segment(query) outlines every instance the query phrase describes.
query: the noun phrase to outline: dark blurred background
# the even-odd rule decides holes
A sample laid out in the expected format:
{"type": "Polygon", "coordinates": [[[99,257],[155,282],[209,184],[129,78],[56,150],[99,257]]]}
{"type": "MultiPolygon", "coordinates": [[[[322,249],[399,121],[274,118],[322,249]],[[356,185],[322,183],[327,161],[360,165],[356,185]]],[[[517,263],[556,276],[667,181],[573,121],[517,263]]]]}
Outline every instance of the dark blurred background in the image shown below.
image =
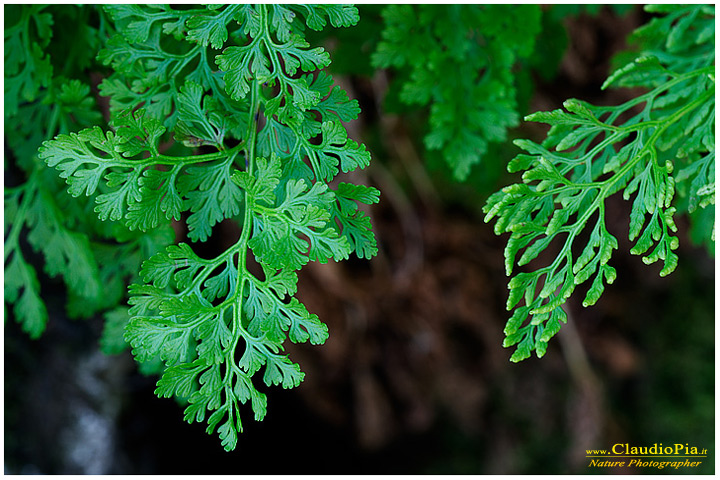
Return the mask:
{"type": "MultiPolygon", "coordinates": [[[[458,185],[438,163],[424,157],[421,116],[393,104],[387,72],[373,72],[367,60],[381,29],[378,6],[362,6],[360,26],[345,33],[356,39],[322,37],[328,48],[355,48],[355,52],[333,52],[333,58],[355,58],[353,65],[336,66],[335,77],[362,106],[360,120],[349,124],[351,136],[369,146],[374,161],[361,180],[382,190],[382,201],[370,210],[380,251],[376,259],[308,266],[300,272],[299,299],[329,326],[330,338],[324,346],[288,345],[289,354],[306,372],[304,384],[291,391],[268,387],[268,416],[254,423],[248,407],[237,450],[225,454],[216,436],[205,435],[203,425],[183,423],[181,404],[153,395],[156,378],[139,374],[129,352],[107,357],[96,349],[103,320],[72,321],[65,318],[63,284],[42,278],[51,317],[46,333],[37,341],[30,340],[13,321],[5,324],[5,473],[91,474],[477,474],[714,473],[715,258],[690,238],[688,222],[679,218],[680,264],[672,276],[659,278],[660,265],[647,266],[629,252],[627,237],[629,205],[617,198],[608,208],[609,229],[621,242],[612,262],[619,276],[594,307],[584,309],[577,298],[567,303],[570,321],[552,341],[545,358],[510,364],[511,349],[502,349],[507,279],[503,265],[504,240],[482,221],[481,208],[489,193],[515,179],[504,173],[506,162],[519,152],[509,141],[486,156],[468,181],[458,185]],[[708,449],[709,456],[697,470],[590,470],[585,449],[609,449],[615,442],[639,445],[686,443],[708,449]]],[[[571,96],[598,103],[624,102],[632,92],[600,91],[614,54],[625,47],[625,36],[647,19],[639,6],[618,10],[600,6],[546,20],[548,48],[561,52],[556,73],[548,78],[533,71],[525,93],[523,111],[555,109],[571,96]]],[[[526,124],[510,132],[513,138],[542,139],[543,128],[526,124]]],[[[231,225],[222,224],[228,237],[236,235],[231,225]]]]}

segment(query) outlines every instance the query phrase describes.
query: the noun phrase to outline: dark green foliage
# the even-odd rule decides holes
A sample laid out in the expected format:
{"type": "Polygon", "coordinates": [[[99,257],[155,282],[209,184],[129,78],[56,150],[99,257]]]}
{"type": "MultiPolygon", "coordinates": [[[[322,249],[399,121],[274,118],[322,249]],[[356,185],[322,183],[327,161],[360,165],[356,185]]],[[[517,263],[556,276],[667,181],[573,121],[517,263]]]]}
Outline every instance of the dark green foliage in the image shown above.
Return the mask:
{"type": "MultiPolygon", "coordinates": [[[[341,122],[356,119],[360,107],[321,70],[330,63],[330,55],[319,47],[311,47],[302,36],[306,27],[318,31],[328,23],[343,28],[359,21],[356,8],[342,5],[235,5],[185,9],[151,5],[112,5],[105,8],[117,30],[97,57],[115,71],[100,83],[101,93],[110,97],[110,131],[94,126],[44,142],[38,155],[66,181],[72,197],[93,196],[99,220],[120,222],[129,231],[146,232],[185,218],[191,241],[206,241],[220,221],[235,218],[243,228],[239,239],[227,250],[211,260],[199,257],[187,243],[171,246],[143,262],[139,282],[130,286],[130,319],[124,334],[139,362],[163,361],[164,371],[155,391],[159,396],[187,398],[186,421],[208,421],[208,434],[217,430],[226,450],[234,449],[242,427],[240,405],[250,401],[257,421],[266,415],[266,401],[253,378],[261,371],[264,384],[295,388],[305,376],[283,351],[283,341],[324,343],[329,330],[295,298],[298,269],[310,261],[343,260],[353,252],[366,259],[377,252],[369,219],[357,206],[379,201],[377,189],[344,183],[331,187],[335,175],[366,167],[371,159],[365,147],[349,139],[341,122]],[[248,255],[253,255],[264,271],[259,278],[248,268],[248,255]]],[[[123,311],[109,311],[103,350],[115,353],[121,346],[110,337],[121,328],[123,311]]]]}
{"type": "Polygon", "coordinates": [[[68,313],[72,316],[88,317],[107,308],[115,306],[124,298],[127,279],[136,274],[142,259],[168,244],[172,239],[170,229],[160,229],[149,235],[134,235],[115,223],[102,223],[92,219],[90,203],[85,198],[72,199],[64,192],[63,182],[38,159],[37,152],[41,142],[55,135],[102,122],[100,111],[91,93],[87,68],[94,65],[89,49],[97,49],[101,37],[108,29],[103,12],[93,7],[56,7],[37,5],[7,5],[5,9],[5,137],[10,154],[5,166],[5,302],[13,306],[13,316],[33,339],[43,333],[48,315],[40,293],[40,282],[27,247],[42,255],[45,273],[52,277],[61,277],[68,290],[68,313]],[[75,33],[63,27],[68,21],[79,26],[75,33]],[[56,55],[56,44],[62,44],[66,50],[56,55]]]}
{"type": "Polygon", "coordinates": [[[513,70],[519,60],[526,58],[533,52],[536,36],[540,30],[541,9],[536,5],[388,5],[383,11],[384,28],[381,41],[372,57],[375,67],[392,67],[398,70],[402,85],[400,97],[404,103],[430,107],[429,130],[424,139],[428,150],[439,151],[458,180],[466,179],[472,166],[478,163],[487,151],[489,143],[505,141],[508,128],[519,124],[516,94],[516,76],[513,70]]]}
{"type": "Polygon", "coordinates": [[[525,119],[552,125],[547,137],[541,145],[528,140],[519,140],[515,143],[527,152],[516,157],[507,167],[510,172],[523,172],[523,183],[511,185],[492,195],[485,206],[486,221],[496,218],[495,233],[511,233],[505,252],[507,274],[511,276],[515,263],[520,267],[534,260],[552,244],[560,245],[559,251],[547,265],[535,267],[532,271],[516,273],[509,283],[510,293],[506,308],[515,310],[505,329],[505,346],[518,345],[511,359],[517,361],[527,358],[534,349],[539,357],[545,353],[548,341],[567,319],[562,307],[578,285],[591,281],[583,302],[585,307],[597,302],[606,285],[615,281],[616,271],[609,263],[619,241],[606,229],[605,204],[607,198],[622,191],[623,198],[632,202],[629,224],[629,240],[635,243],[630,253],[644,256],[642,261],[648,264],[663,260],[662,277],[675,269],[679,257],[672,251],[678,247],[673,204],[676,190],[689,197],[685,207],[690,211],[714,204],[714,108],[714,7],[701,5],[683,6],[648,6],[650,12],[663,14],[635,32],[632,39],[642,46],[635,59],[612,74],[603,86],[644,87],[647,92],[619,106],[596,106],[577,100],[565,101],[565,110],[535,113],[525,119]]]}

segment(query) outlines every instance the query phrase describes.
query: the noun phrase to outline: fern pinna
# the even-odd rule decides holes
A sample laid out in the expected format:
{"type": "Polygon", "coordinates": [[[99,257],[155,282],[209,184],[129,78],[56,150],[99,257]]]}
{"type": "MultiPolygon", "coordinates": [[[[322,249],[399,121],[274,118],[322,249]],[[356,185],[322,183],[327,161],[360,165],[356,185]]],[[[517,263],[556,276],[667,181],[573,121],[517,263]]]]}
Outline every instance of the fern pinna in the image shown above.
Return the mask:
{"type": "Polygon", "coordinates": [[[555,241],[560,250],[547,265],[515,274],[510,281],[507,309],[515,309],[505,328],[505,347],[518,345],[510,360],[517,361],[527,358],[534,349],[539,357],[545,354],[548,342],[568,319],[562,307],[578,285],[591,281],[582,305],[596,304],[606,285],[615,281],[616,271],[609,263],[619,243],[605,225],[605,199],[622,191],[623,199],[633,201],[629,221],[629,240],[635,244],[630,251],[648,264],[663,260],[662,276],[672,273],[678,262],[675,251],[679,243],[673,218],[677,208],[673,204],[676,191],[681,195],[677,206],[692,212],[698,207],[713,207],[715,198],[714,164],[715,90],[714,5],[659,5],[646,7],[649,12],[660,14],[635,32],[631,39],[643,48],[634,60],[612,74],[603,86],[642,87],[646,92],[618,106],[595,106],[575,99],[564,102],[565,110],[531,114],[527,119],[552,125],[542,145],[525,139],[515,143],[528,153],[520,154],[507,165],[510,172],[524,171],[521,183],[510,185],[490,197],[485,207],[486,221],[496,218],[495,233],[511,233],[505,251],[507,275],[511,275],[514,267],[528,264],[555,241]]]}
{"type": "Polygon", "coordinates": [[[283,351],[283,341],[322,343],[328,338],[328,328],[296,299],[297,270],[310,261],[343,260],[353,252],[360,258],[371,258],[377,250],[369,219],[358,205],[378,202],[379,191],[370,187],[333,181],[337,175],[366,167],[371,159],[365,147],[348,138],[343,123],[356,118],[360,108],[322,69],[330,64],[329,54],[320,47],[311,47],[302,37],[306,28],[321,30],[328,22],[335,27],[348,27],[358,22],[357,8],[345,5],[236,5],[189,8],[149,5],[110,5],[106,7],[118,30],[98,57],[115,71],[100,83],[101,93],[110,97],[112,131],[90,128],[44,142],[39,155],[67,181],[71,195],[96,195],[95,210],[100,219],[120,220],[131,230],[144,230],[185,217],[191,241],[205,241],[219,222],[233,218],[242,226],[238,241],[215,258],[200,258],[187,243],[175,244],[145,261],[140,272],[143,283],[130,285],[131,318],[124,334],[140,362],[160,358],[165,366],[155,394],[186,399],[185,420],[207,423],[208,434],[217,429],[225,450],[235,449],[242,426],[240,405],[249,401],[257,421],[266,415],[266,396],[257,388],[259,371],[266,386],[296,387],[305,376],[283,351]],[[252,274],[247,261],[252,254],[263,270],[252,274]]]}

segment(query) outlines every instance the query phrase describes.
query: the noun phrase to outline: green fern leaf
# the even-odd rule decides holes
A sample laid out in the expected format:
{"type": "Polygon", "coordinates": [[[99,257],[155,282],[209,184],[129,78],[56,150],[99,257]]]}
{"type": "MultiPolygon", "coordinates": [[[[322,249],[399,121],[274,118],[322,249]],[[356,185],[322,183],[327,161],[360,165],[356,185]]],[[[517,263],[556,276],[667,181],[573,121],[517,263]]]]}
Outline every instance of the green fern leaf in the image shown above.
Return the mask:
{"type": "Polygon", "coordinates": [[[613,73],[605,84],[647,87],[647,92],[621,105],[600,107],[576,100],[565,101],[565,111],[542,112],[528,116],[527,120],[548,123],[551,128],[542,146],[530,141],[515,142],[528,153],[519,155],[507,168],[511,171],[524,171],[522,184],[512,185],[491,196],[484,208],[487,221],[496,218],[495,233],[510,232],[506,256],[507,273],[511,274],[514,262],[521,266],[536,260],[552,243],[560,248],[555,258],[529,272],[518,273],[511,279],[508,309],[516,308],[506,331],[505,346],[518,345],[511,361],[526,359],[534,349],[539,357],[545,353],[548,341],[566,317],[562,307],[578,285],[592,281],[582,305],[587,306],[597,303],[606,285],[615,281],[616,270],[608,264],[619,241],[606,229],[605,208],[607,198],[622,190],[624,200],[632,201],[629,223],[629,239],[635,242],[630,253],[642,256],[645,264],[663,261],[662,277],[676,268],[678,240],[673,234],[677,229],[673,219],[676,209],[671,206],[677,182],[694,177],[691,186],[697,197],[707,192],[714,197],[714,182],[710,188],[709,172],[714,171],[714,36],[704,27],[714,20],[714,8],[695,5],[670,8],[666,16],[654,20],[634,34],[645,41],[645,49],[635,61],[613,73]],[[672,177],[675,162],[688,164],[680,177],[672,177]],[[686,135],[691,132],[693,141],[687,141],[686,135]]]}
{"type": "Polygon", "coordinates": [[[186,421],[206,421],[208,434],[217,431],[225,449],[232,450],[242,429],[241,405],[249,401],[258,421],[266,415],[267,404],[259,383],[295,388],[305,376],[284,351],[284,341],[322,343],[328,338],[328,328],[293,296],[298,288],[296,270],[311,261],[343,260],[354,251],[365,259],[377,252],[369,218],[358,207],[379,200],[375,189],[340,182],[336,192],[328,185],[337,175],[366,167],[371,159],[365,147],[349,139],[341,122],[356,118],[360,108],[326,73],[315,71],[328,65],[331,57],[320,47],[311,48],[302,35],[305,26],[317,30],[329,21],[334,27],[357,23],[357,9],[349,6],[300,6],[232,5],[210,6],[205,10],[178,10],[165,6],[109,6],[118,30],[99,57],[116,70],[101,86],[102,92],[114,94],[112,132],[93,127],[43,143],[39,156],[65,179],[72,196],[94,196],[100,220],[120,220],[130,229],[147,230],[185,218],[190,241],[206,241],[216,224],[229,218],[241,223],[240,239],[215,258],[200,258],[187,243],[168,247],[142,262],[139,281],[130,286],[130,309],[124,337],[139,362],[160,361],[165,365],[155,394],[187,398],[186,421]],[[263,267],[261,279],[247,268],[250,254],[263,267]],[[171,137],[179,143],[168,148],[171,137]],[[203,153],[186,150],[203,147],[203,153]]]}

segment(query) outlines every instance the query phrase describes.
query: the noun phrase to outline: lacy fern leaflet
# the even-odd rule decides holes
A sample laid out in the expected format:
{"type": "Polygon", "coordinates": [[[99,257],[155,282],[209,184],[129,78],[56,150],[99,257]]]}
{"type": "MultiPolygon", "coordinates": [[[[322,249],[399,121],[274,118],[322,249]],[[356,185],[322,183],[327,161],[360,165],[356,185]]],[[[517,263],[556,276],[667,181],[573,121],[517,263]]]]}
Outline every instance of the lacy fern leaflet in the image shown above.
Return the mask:
{"type": "Polygon", "coordinates": [[[328,338],[328,328],[293,296],[296,292],[297,270],[310,261],[343,260],[355,251],[360,258],[371,258],[377,250],[369,219],[358,204],[377,203],[379,192],[374,188],[344,183],[330,185],[337,174],[367,167],[371,158],[365,147],[349,139],[341,122],[356,119],[360,108],[321,70],[330,63],[329,54],[319,47],[311,48],[302,35],[306,27],[319,31],[328,21],[334,26],[352,26],[358,21],[357,9],[343,5],[235,5],[177,10],[163,5],[113,5],[107,7],[119,31],[99,57],[116,71],[101,84],[102,93],[111,96],[112,132],[95,127],[45,142],[39,155],[67,181],[69,194],[95,196],[98,218],[121,221],[130,229],[143,231],[186,216],[189,239],[204,242],[223,219],[237,219],[242,228],[239,240],[216,258],[202,259],[185,243],[171,246],[142,263],[142,282],[130,286],[131,319],[124,334],[139,362],[160,358],[166,367],[156,387],[158,396],[186,399],[185,420],[208,423],[207,433],[217,430],[226,450],[235,449],[242,426],[240,405],[249,402],[258,421],[266,415],[266,396],[257,389],[257,373],[266,385],[298,386],[304,375],[283,351],[284,340],[321,344],[328,338]],[[254,255],[263,273],[251,272],[247,256],[254,255]],[[169,150],[166,145],[170,131],[177,142],[169,150]],[[203,148],[185,155],[183,149],[203,148]]]}

